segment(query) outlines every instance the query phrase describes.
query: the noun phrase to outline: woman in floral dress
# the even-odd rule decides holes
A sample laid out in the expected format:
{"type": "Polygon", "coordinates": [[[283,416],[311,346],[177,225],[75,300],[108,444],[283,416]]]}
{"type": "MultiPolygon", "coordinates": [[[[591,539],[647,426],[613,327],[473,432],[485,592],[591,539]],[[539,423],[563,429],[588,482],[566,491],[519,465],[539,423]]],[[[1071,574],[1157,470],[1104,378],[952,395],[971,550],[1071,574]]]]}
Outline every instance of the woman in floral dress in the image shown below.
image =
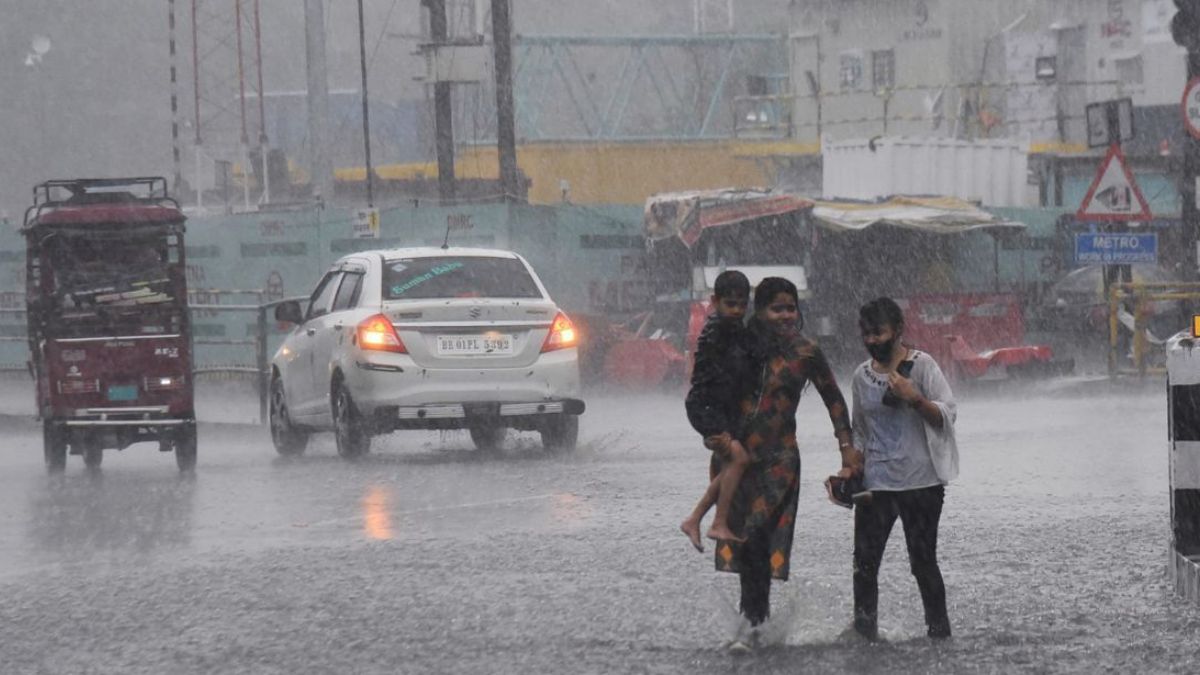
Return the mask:
{"type": "Polygon", "coordinates": [[[860,471],[863,457],[853,444],[847,406],[826,359],[818,345],[801,334],[797,290],[789,280],[773,277],[764,279],[756,289],[751,327],[756,337],[756,359],[759,365],[759,386],[741,403],[744,417],[744,445],[751,458],[731,510],[729,524],[740,540],[719,541],[716,551],[716,569],[741,575],[741,612],[746,622],[731,647],[753,647],[759,639],[758,627],[768,616],[771,579],[784,581],[788,578],[799,485],[800,460],[796,438],[796,411],[803,391],[810,382],[820,395],[828,411],[842,456],[842,466],[860,471]]]}

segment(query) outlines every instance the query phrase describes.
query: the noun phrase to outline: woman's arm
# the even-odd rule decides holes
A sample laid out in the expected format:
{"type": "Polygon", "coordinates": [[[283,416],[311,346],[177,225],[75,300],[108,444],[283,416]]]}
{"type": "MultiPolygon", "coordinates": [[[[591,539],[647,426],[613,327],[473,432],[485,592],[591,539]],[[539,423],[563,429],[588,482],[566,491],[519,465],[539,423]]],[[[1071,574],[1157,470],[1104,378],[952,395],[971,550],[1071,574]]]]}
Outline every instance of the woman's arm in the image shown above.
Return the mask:
{"type": "Polygon", "coordinates": [[[920,399],[912,403],[912,406],[927,424],[937,429],[943,428],[944,422],[941,411],[933,402],[928,399],[921,397],[920,399]]]}
{"type": "Polygon", "coordinates": [[[843,396],[826,358],[820,348],[814,344],[810,362],[809,379],[817,390],[822,398],[839,441],[846,440],[852,440],[849,413],[843,396]]]}
{"type": "Polygon", "coordinates": [[[946,423],[942,412],[943,406],[953,415],[955,403],[949,385],[936,363],[930,360],[923,374],[922,385],[920,389],[911,380],[893,372],[889,376],[890,386],[895,394],[910,405],[922,418],[925,422],[936,429],[942,429],[946,423]]]}
{"type": "Polygon", "coordinates": [[[854,437],[860,439],[860,443],[867,437],[866,423],[866,417],[862,407],[860,392],[856,376],[851,378],[852,406],[852,429],[854,437]]]}
{"type": "MultiPolygon", "coordinates": [[[[852,376],[850,384],[852,397],[851,425],[853,438],[858,439],[859,446],[863,446],[867,437],[867,423],[865,414],[862,407],[860,388],[856,374],[852,376]]],[[[846,454],[843,449],[843,466],[854,468],[858,471],[862,470],[865,464],[865,456],[862,447],[858,447],[854,450],[857,455],[858,466],[854,467],[846,463],[846,454]]]]}
{"type": "Polygon", "coordinates": [[[853,434],[848,410],[844,398],[826,358],[818,346],[813,343],[810,364],[809,379],[822,397],[838,440],[843,466],[858,469],[862,467],[862,454],[853,444],[853,434]]]}

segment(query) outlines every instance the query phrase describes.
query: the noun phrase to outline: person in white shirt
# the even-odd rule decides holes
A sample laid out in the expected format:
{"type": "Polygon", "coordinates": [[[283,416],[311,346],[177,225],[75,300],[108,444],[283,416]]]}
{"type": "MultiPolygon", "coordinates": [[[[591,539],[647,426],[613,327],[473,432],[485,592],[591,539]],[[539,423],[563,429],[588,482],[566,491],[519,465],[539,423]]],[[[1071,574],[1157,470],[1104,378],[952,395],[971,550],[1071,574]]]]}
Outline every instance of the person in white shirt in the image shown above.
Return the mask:
{"type": "Polygon", "coordinates": [[[870,497],[857,503],[855,516],[854,555],[854,631],[871,641],[878,638],[878,571],[892,527],[898,517],[903,525],[910,563],[922,597],[928,636],[942,640],[952,635],[946,607],[946,593],[936,554],[938,527],[947,483],[957,477],[958,458],[954,432],[956,408],[951,389],[937,363],[927,353],[905,346],[901,341],[904,329],[903,311],[895,301],[886,297],[873,300],[860,308],[860,327],[863,344],[871,358],[856,368],[852,380],[852,433],[865,456],[864,481],[870,497]]]}

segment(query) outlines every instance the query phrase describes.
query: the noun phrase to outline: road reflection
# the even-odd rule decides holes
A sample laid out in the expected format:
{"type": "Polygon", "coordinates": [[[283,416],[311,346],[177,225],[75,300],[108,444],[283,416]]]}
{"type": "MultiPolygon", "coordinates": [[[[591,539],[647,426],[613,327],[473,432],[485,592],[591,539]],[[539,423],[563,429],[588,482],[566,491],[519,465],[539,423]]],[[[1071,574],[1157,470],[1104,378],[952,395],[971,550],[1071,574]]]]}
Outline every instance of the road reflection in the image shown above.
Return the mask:
{"type": "Polygon", "coordinates": [[[573,493],[560,492],[553,495],[551,502],[551,514],[553,519],[560,523],[571,525],[579,525],[591,518],[592,514],[592,506],[582,497],[573,493]]]}
{"type": "Polygon", "coordinates": [[[94,553],[123,551],[146,553],[162,547],[187,545],[191,542],[195,477],[175,475],[156,479],[142,475],[108,475],[96,472],[81,474],[49,477],[45,490],[32,490],[29,506],[28,536],[38,549],[57,553],[71,559],[85,557],[94,553]]]}
{"type": "Polygon", "coordinates": [[[363,519],[363,528],[368,537],[375,540],[391,540],[393,536],[392,518],[390,510],[393,499],[393,491],[389,486],[371,485],[368,489],[362,501],[363,519]]]}

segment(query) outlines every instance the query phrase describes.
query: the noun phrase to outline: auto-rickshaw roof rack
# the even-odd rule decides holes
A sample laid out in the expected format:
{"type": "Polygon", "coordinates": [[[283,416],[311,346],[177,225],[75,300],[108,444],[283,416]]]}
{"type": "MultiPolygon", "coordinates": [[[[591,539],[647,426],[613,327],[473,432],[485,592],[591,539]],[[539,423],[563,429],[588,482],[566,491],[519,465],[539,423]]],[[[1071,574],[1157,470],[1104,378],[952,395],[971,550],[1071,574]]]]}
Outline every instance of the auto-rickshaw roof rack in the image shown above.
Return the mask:
{"type": "Polygon", "coordinates": [[[33,188],[34,204],[25,213],[25,224],[26,228],[46,210],[68,206],[113,205],[129,205],[166,206],[179,210],[179,203],[168,195],[166,178],[159,176],[140,177],[55,179],[43,182],[33,188]]]}
{"type": "Polygon", "coordinates": [[[45,206],[72,203],[120,201],[131,200],[157,202],[171,199],[168,195],[166,179],[162,177],[128,177],[124,178],[84,178],[48,180],[33,187],[35,206],[45,206]]]}

